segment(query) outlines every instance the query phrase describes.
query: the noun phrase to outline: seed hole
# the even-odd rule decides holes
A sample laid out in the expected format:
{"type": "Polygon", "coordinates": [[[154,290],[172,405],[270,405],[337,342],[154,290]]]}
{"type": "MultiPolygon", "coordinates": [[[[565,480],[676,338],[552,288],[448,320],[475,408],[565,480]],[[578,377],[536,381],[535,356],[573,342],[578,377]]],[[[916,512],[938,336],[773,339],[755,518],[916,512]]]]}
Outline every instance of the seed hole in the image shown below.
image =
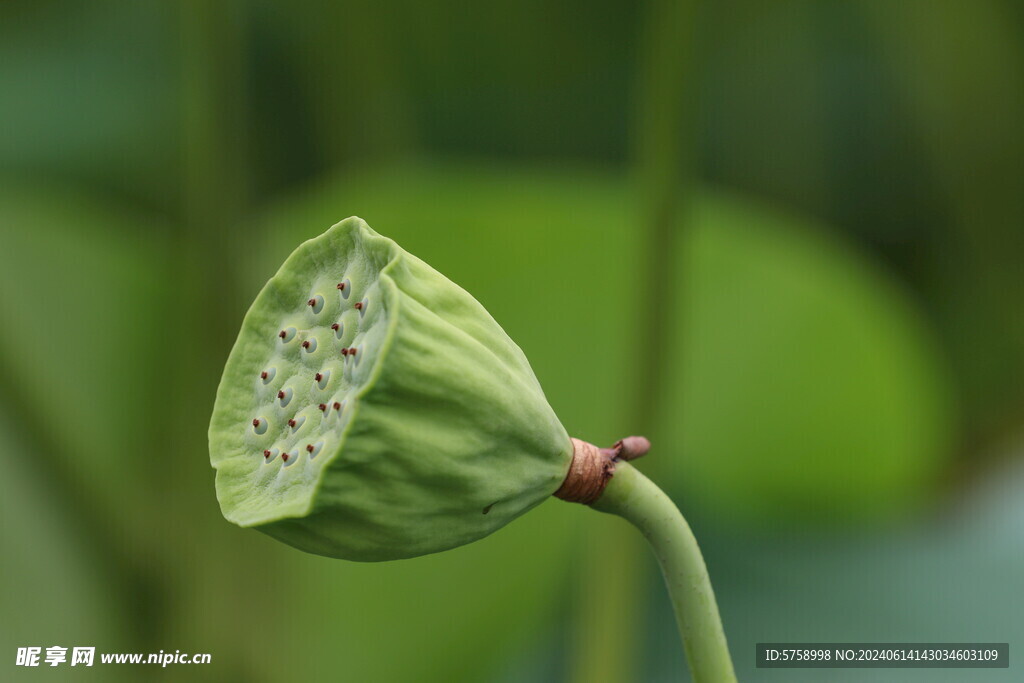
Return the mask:
{"type": "Polygon", "coordinates": [[[288,467],[292,465],[297,461],[298,457],[298,451],[292,453],[283,453],[281,457],[284,462],[284,466],[288,467]]]}
{"type": "Polygon", "coordinates": [[[263,416],[253,419],[252,423],[255,433],[261,435],[267,432],[268,426],[268,422],[263,416]]]}
{"type": "Polygon", "coordinates": [[[278,392],[277,397],[280,401],[280,405],[283,407],[288,405],[293,395],[293,392],[291,388],[286,388],[278,392]]]}
{"type": "Polygon", "coordinates": [[[335,332],[336,338],[340,339],[343,334],[343,327],[341,323],[337,322],[331,325],[331,329],[335,332]]]}
{"type": "Polygon", "coordinates": [[[293,431],[297,431],[301,428],[305,421],[305,416],[299,416],[296,418],[288,420],[288,424],[292,429],[293,431]]]}
{"type": "Polygon", "coordinates": [[[306,449],[309,454],[311,460],[315,458],[323,448],[324,442],[322,441],[318,441],[313,444],[307,444],[306,449]]]}
{"type": "Polygon", "coordinates": [[[268,368],[260,373],[260,377],[264,384],[268,384],[273,380],[276,375],[276,368],[272,367],[268,368]]]}
{"type": "Polygon", "coordinates": [[[346,279],[337,285],[337,289],[341,292],[342,297],[347,300],[349,298],[351,291],[351,285],[350,281],[347,277],[346,279]]]}
{"type": "Polygon", "coordinates": [[[322,412],[326,412],[327,408],[327,404],[322,403],[318,405],[318,409],[322,412]]]}
{"type": "Polygon", "coordinates": [[[306,340],[302,342],[301,346],[309,353],[311,353],[315,351],[317,347],[317,342],[316,338],[312,338],[306,340]]]}
{"type": "Polygon", "coordinates": [[[315,314],[319,314],[323,310],[324,302],[324,298],[320,295],[316,295],[307,301],[307,305],[311,307],[311,308],[315,314]]]}
{"type": "Polygon", "coordinates": [[[338,402],[334,402],[332,406],[335,411],[340,411],[342,407],[342,404],[338,402]]]}
{"type": "Polygon", "coordinates": [[[317,383],[319,388],[322,390],[326,388],[330,379],[330,370],[324,370],[324,371],[315,375],[315,380],[317,383]]]}
{"type": "Polygon", "coordinates": [[[263,457],[265,458],[265,462],[268,463],[272,462],[277,456],[279,454],[279,450],[276,448],[271,448],[263,451],[263,457]]]}
{"type": "Polygon", "coordinates": [[[291,341],[295,337],[296,333],[296,328],[292,327],[289,327],[282,330],[278,333],[278,337],[281,339],[283,343],[287,343],[291,341]]]}

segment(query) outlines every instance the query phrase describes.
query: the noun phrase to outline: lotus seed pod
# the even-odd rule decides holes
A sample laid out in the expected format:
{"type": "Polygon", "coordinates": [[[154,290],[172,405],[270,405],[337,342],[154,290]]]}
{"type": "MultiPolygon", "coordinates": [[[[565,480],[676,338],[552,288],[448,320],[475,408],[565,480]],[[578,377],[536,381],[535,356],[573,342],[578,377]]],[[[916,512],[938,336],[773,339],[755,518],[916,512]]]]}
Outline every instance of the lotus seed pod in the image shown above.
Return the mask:
{"type": "Polygon", "coordinates": [[[472,295],[353,216],[298,247],[260,293],[246,315],[221,380],[208,433],[220,509],[230,522],[259,530],[300,549],[325,556],[366,561],[398,559],[446,550],[484,537],[543,501],[561,487],[574,456],[571,440],[550,407],[524,354],[472,295]]]}

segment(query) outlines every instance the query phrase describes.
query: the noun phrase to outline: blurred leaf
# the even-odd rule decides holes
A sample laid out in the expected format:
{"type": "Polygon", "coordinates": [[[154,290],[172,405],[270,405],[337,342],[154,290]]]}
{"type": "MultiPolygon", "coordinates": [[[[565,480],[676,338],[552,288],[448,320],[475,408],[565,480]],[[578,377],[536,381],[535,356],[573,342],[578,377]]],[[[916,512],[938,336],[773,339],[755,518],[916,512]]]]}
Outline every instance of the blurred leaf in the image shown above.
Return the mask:
{"type": "Polygon", "coordinates": [[[339,659],[353,680],[409,681],[479,681],[494,677],[506,661],[514,660],[536,630],[543,629],[557,611],[563,587],[568,584],[567,544],[571,544],[574,518],[560,501],[552,500],[488,538],[460,549],[414,560],[368,565],[302,558],[309,571],[306,584],[299,587],[302,618],[293,613],[295,627],[301,630],[303,620],[317,624],[295,647],[305,653],[311,674],[324,676],[335,670],[339,659]],[[333,651],[337,659],[317,655],[333,651]]]}
{"type": "Polygon", "coordinates": [[[0,253],[0,313],[7,332],[0,337],[1,405],[20,422],[14,424],[30,447],[32,464],[45,467],[58,505],[81,506],[98,535],[118,534],[108,525],[117,519],[129,528],[138,519],[123,512],[146,499],[145,487],[151,480],[154,432],[161,412],[151,401],[161,380],[161,335],[164,274],[151,229],[158,222],[118,211],[75,194],[50,188],[21,186],[8,182],[0,193],[0,224],[5,226],[4,248],[0,253]]]}
{"type": "MultiPolygon", "coordinates": [[[[4,588],[0,595],[0,649],[9,660],[4,663],[4,669],[13,668],[15,652],[20,647],[41,647],[44,660],[47,646],[68,647],[67,657],[70,663],[73,647],[97,647],[97,651],[118,648],[125,642],[117,623],[105,617],[109,608],[98,567],[89,562],[89,540],[76,535],[61,512],[52,505],[51,494],[45,483],[37,479],[30,468],[21,466],[24,459],[32,457],[32,450],[17,429],[13,428],[5,414],[0,411],[0,437],[13,462],[7,462],[0,486],[0,545],[3,549],[4,588]]],[[[93,668],[77,672],[75,678],[85,681],[123,680],[125,676],[93,668]]]]}
{"type": "MultiPolygon", "coordinates": [[[[700,88],[687,105],[700,111],[701,142],[710,161],[712,176],[735,188],[755,188],[762,195],[816,212],[827,207],[829,199],[827,164],[830,105],[827,89],[836,59],[829,51],[839,31],[830,31],[828,45],[822,45],[822,14],[828,11],[824,4],[810,0],[789,1],[783,9],[773,4],[758,2],[704,3],[701,16],[703,30],[697,41],[701,61],[700,88]]],[[[843,107],[856,106],[855,102],[842,102],[843,107]]]]}
{"type": "Polygon", "coordinates": [[[826,230],[748,203],[712,194],[691,215],[691,230],[677,257],[684,285],[679,310],[667,312],[681,357],[672,367],[657,441],[665,450],[649,466],[670,476],[680,501],[693,501],[733,519],[769,523],[782,519],[814,524],[881,518],[912,508],[932,490],[948,459],[953,431],[950,392],[938,353],[911,300],[888,278],[826,230]]]}

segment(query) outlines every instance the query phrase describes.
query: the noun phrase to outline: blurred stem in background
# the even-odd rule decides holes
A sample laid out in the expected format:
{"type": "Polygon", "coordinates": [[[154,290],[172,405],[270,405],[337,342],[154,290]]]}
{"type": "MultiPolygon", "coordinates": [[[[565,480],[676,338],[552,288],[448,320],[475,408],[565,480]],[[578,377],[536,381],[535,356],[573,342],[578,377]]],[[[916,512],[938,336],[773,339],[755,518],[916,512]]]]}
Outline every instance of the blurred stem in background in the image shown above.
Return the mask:
{"type": "MultiPolygon", "coordinates": [[[[174,468],[160,468],[161,485],[177,492],[209,485],[209,472],[203,458],[182,456],[202,453],[207,449],[204,430],[183,428],[211,410],[221,364],[234,338],[237,311],[245,309],[238,287],[237,265],[244,260],[246,235],[243,228],[252,196],[248,137],[251,130],[247,81],[249,15],[246,3],[188,0],[180,5],[181,102],[183,193],[181,197],[181,224],[171,258],[177,278],[171,313],[177,355],[167,432],[161,435],[166,460],[182,463],[174,468]]],[[[223,571],[216,567],[205,568],[202,582],[192,575],[199,567],[168,562],[167,593],[171,596],[179,583],[201,587],[187,595],[176,595],[165,622],[173,638],[202,638],[203,633],[224,633],[232,631],[233,609],[215,602],[225,593],[223,571]],[[189,615],[199,609],[209,617],[199,632],[189,621],[189,615]]],[[[246,658],[225,650],[238,648],[237,640],[224,639],[220,646],[231,666],[238,666],[246,658]]],[[[253,680],[254,672],[241,668],[231,672],[217,672],[217,677],[253,680]]],[[[179,534],[181,520],[164,517],[166,535],[179,534]]]]}
{"type": "Polygon", "coordinates": [[[950,217],[946,235],[935,241],[939,248],[931,261],[926,283],[961,383],[962,404],[978,441],[999,440],[1016,427],[1024,413],[1019,388],[1024,381],[1024,316],[1020,315],[1018,296],[1024,291],[1024,272],[1019,261],[1024,244],[1024,193],[1021,188],[1024,105],[1024,59],[1013,18],[1005,4],[983,0],[977,2],[893,3],[867,0],[861,4],[898,83],[902,101],[914,122],[919,144],[930,163],[948,204],[944,213],[950,217]]]}
{"type": "MultiPolygon", "coordinates": [[[[640,233],[647,238],[639,301],[637,368],[634,385],[623,393],[630,397],[623,422],[624,431],[654,435],[654,456],[676,457],[669,444],[658,444],[654,426],[670,345],[679,341],[668,339],[669,321],[665,320],[666,312],[675,310],[674,301],[679,295],[674,263],[683,229],[678,217],[686,215],[693,173],[695,23],[698,10],[696,0],[652,0],[648,5],[639,47],[635,119],[632,139],[641,201],[640,233]]],[[[602,538],[587,545],[590,555],[584,563],[572,660],[571,679],[579,683],[618,682],[637,679],[642,644],[638,639],[646,593],[646,549],[632,529],[616,526],[601,530],[602,538]]]]}
{"type": "MultiPolygon", "coordinates": [[[[298,12],[290,5],[283,5],[280,20],[298,25],[296,33],[316,64],[316,68],[301,70],[313,105],[311,116],[320,157],[328,168],[347,167],[368,162],[375,166],[416,154],[419,148],[415,103],[409,95],[400,59],[402,52],[395,44],[398,40],[395,17],[396,8],[374,3],[314,3],[315,12],[298,12]]],[[[433,16],[437,10],[429,5],[414,5],[407,11],[421,11],[433,16]]]]}
{"type": "Polygon", "coordinates": [[[247,133],[248,127],[245,55],[247,51],[244,8],[235,2],[206,3],[201,0],[189,0],[181,5],[182,103],[184,192],[182,199],[185,238],[178,242],[186,259],[195,265],[216,265],[212,269],[200,271],[199,276],[212,278],[209,284],[227,288],[234,287],[230,261],[225,257],[237,245],[238,229],[249,198],[247,133]]]}
{"type": "MultiPolygon", "coordinates": [[[[195,393],[201,386],[213,390],[222,359],[233,338],[234,320],[232,313],[240,308],[235,273],[236,256],[244,238],[240,231],[248,200],[245,41],[245,18],[243,6],[235,2],[208,3],[201,0],[189,0],[181,4],[181,57],[183,180],[180,229],[173,247],[178,294],[172,316],[178,352],[173,401],[175,419],[167,421],[168,430],[162,441],[173,455],[205,449],[205,444],[194,443],[196,430],[177,429],[177,425],[190,423],[196,414],[204,414],[212,404],[212,392],[202,391],[204,405],[197,407],[195,393]]],[[[184,486],[195,481],[195,473],[181,468],[182,481],[173,483],[184,486]]]]}

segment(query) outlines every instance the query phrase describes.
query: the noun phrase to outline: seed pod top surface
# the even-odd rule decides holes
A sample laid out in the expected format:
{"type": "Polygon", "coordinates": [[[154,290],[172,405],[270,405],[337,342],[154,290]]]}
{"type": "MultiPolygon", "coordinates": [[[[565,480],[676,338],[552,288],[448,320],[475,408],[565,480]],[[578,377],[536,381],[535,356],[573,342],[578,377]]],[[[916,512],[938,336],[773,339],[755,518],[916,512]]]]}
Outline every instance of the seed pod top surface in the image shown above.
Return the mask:
{"type": "Polygon", "coordinates": [[[224,517],[241,526],[256,528],[311,553],[356,560],[387,560],[441,551],[486,536],[551,495],[564,479],[572,457],[572,442],[549,406],[524,354],[473,297],[439,273],[354,217],[301,245],[262,290],[248,312],[221,379],[209,432],[211,463],[217,471],[216,490],[224,517]]]}

